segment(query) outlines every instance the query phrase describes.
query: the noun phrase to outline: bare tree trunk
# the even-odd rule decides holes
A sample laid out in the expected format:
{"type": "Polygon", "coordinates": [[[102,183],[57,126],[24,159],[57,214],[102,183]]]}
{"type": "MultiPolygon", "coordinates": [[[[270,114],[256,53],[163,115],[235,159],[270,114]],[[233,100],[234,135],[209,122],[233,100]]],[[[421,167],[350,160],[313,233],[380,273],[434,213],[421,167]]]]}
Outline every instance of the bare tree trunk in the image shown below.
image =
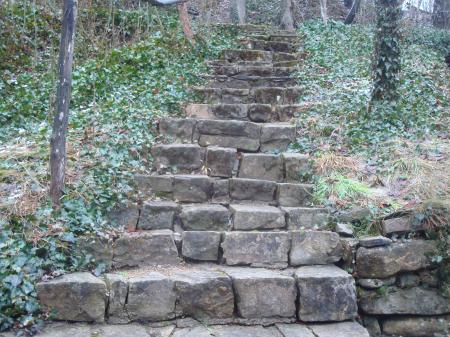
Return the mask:
{"type": "Polygon", "coordinates": [[[433,13],[433,26],[434,26],[438,28],[450,28],[450,1],[448,0],[435,0],[434,4],[433,13]]]}
{"type": "Polygon", "coordinates": [[[183,2],[185,3],[178,4],[177,6],[179,14],[179,18],[183,28],[184,34],[186,37],[190,42],[194,42],[194,34],[191,28],[187,4],[187,2],[183,2]]]}
{"type": "Polygon", "coordinates": [[[239,22],[239,24],[245,24],[246,22],[246,0],[236,0],[236,5],[239,22]]]}
{"type": "Polygon", "coordinates": [[[353,23],[357,13],[358,13],[360,7],[361,1],[362,0],[355,0],[351,9],[347,17],[346,18],[344,23],[348,25],[353,23]]]}
{"type": "Polygon", "coordinates": [[[59,82],[57,90],[57,103],[56,112],[54,119],[51,141],[50,167],[51,175],[50,194],[54,208],[59,208],[65,180],[66,148],[66,136],[68,123],[72,81],[73,51],[74,53],[75,32],[77,13],[77,0],[64,0],[61,41],[60,42],[59,67],[59,82]]]}
{"type": "Polygon", "coordinates": [[[327,0],[320,0],[320,5],[321,15],[323,20],[325,24],[326,26],[328,21],[327,8],[327,0]]]}
{"type": "Polygon", "coordinates": [[[282,29],[289,30],[293,30],[295,29],[294,10],[294,4],[293,0],[283,0],[282,3],[281,10],[282,8],[280,23],[282,29]]]}

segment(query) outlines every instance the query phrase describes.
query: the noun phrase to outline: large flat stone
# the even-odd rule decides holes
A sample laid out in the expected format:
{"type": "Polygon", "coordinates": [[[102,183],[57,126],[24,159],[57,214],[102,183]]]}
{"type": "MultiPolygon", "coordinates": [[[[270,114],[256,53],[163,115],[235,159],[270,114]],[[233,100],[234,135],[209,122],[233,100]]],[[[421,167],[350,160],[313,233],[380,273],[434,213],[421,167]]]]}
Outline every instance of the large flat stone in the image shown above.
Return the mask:
{"type": "Polygon", "coordinates": [[[369,249],[362,247],[357,250],[356,259],[357,272],[359,277],[366,278],[386,278],[400,272],[413,271],[426,268],[430,265],[430,258],[426,255],[436,250],[436,243],[432,241],[414,240],[414,241],[403,243],[397,243],[386,246],[371,248],[369,249]]]}
{"type": "Polygon", "coordinates": [[[213,336],[216,337],[284,337],[273,327],[265,328],[261,326],[228,326],[225,325],[221,326],[213,326],[213,336]]]}
{"type": "Polygon", "coordinates": [[[223,250],[223,256],[228,265],[242,265],[283,267],[287,266],[288,258],[288,253],[290,246],[289,234],[285,232],[226,232],[224,241],[221,246],[223,250]]]}
{"type": "Polygon", "coordinates": [[[281,157],[279,155],[263,154],[245,154],[245,153],[241,155],[241,160],[238,177],[241,178],[258,179],[279,182],[283,181],[283,166],[281,157]]]}
{"type": "Polygon", "coordinates": [[[195,144],[157,144],[152,149],[152,153],[154,160],[154,168],[158,171],[168,171],[174,173],[199,170],[204,166],[206,149],[195,144]]]}
{"type": "Polygon", "coordinates": [[[357,314],[356,289],[354,280],[351,275],[335,266],[305,266],[297,269],[295,274],[297,281],[299,292],[299,306],[298,315],[300,320],[307,322],[343,321],[355,318],[357,314]]]}
{"type": "Polygon", "coordinates": [[[173,196],[174,200],[182,202],[204,202],[208,201],[211,197],[213,193],[213,180],[207,176],[199,175],[178,175],[174,176],[173,187],[173,196]]]}
{"type": "Polygon", "coordinates": [[[260,147],[260,142],[259,138],[253,138],[237,136],[213,135],[200,135],[198,141],[199,145],[207,147],[211,146],[215,146],[227,148],[235,148],[239,150],[246,151],[257,151],[260,147]]]}
{"type": "Polygon", "coordinates": [[[251,201],[273,203],[275,198],[275,193],[278,185],[274,182],[262,180],[232,178],[234,179],[230,179],[230,195],[232,200],[241,201],[251,201]]]}
{"type": "Polygon", "coordinates": [[[327,226],[327,225],[330,220],[329,212],[323,208],[294,207],[282,207],[281,209],[286,213],[287,223],[289,231],[290,230],[317,229],[321,229],[327,226]]]}
{"type": "Polygon", "coordinates": [[[138,226],[139,229],[149,230],[164,229],[173,229],[174,219],[178,211],[178,206],[175,202],[167,201],[148,201],[144,202],[139,219],[138,226]]]}
{"type": "Polygon", "coordinates": [[[174,241],[173,232],[169,230],[160,230],[156,231],[149,231],[129,233],[124,233],[115,241],[114,245],[113,266],[116,268],[143,266],[168,265],[178,264],[180,260],[176,246],[174,241]]]}
{"type": "Polygon", "coordinates": [[[286,151],[289,145],[295,140],[296,132],[296,126],[292,124],[286,123],[275,123],[271,124],[264,124],[261,130],[261,152],[281,152],[286,151]]]}
{"type": "Polygon", "coordinates": [[[134,321],[140,320],[147,321],[159,321],[171,319],[175,317],[175,305],[177,297],[175,290],[174,282],[166,276],[156,272],[151,272],[145,275],[134,277],[129,280],[129,288],[126,306],[126,310],[131,320],[134,321]]]}
{"type": "Polygon", "coordinates": [[[209,329],[203,326],[197,326],[193,327],[190,327],[178,329],[173,333],[174,334],[169,337],[213,337],[209,329]]]}
{"type": "Polygon", "coordinates": [[[338,234],[333,232],[323,231],[294,231],[292,234],[292,244],[290,254],[290,264],[294,266],[309,265],[315,265],[332,264],[337,262],[342,258],[343,252],[343,248],[338,234]]]}
{"type": "Polygon", "coordinates": [[[182,255],[187,258],[198,261],[218,261],[219,248],[221,240],[221,232],[201,231],[184,231],[182,237],[182,255]]]}
{"type": "Polygon", "coordinates": [[[135,178],[139,191],[139,192],[143,193],[147,195],[153,193],[171,193],[173,190],[173,175],[136,175],[135,178]]]}
{"type": "Polygon", "coordinates": [[[312,332],[306,325],[294,324],[276,324],[277,327],[284,337],[315,337],[312,332]]]}
{"type": "Polygon", "coordinates": [[[183,142],[191,142],[192,140],[194,130],[196,122],[196,119],[182,118],[164,118],[160,120],[159,129],[160,134],[169,138],[173,141],[185,143],[183,142]]]}
{"type": "Polygon", "coordinates": [[[382,296],[373,291],[369,291],[363,292],[360,296],[360,300],[359,304],[361,309],[367,314],[380,315],[438,315],[450,313],[450,300],[444,297],[435,289],[428,289],[417,287],[406,289],[392,287],[387,290],[386,295],[382,296]]]}
{"type": "Polygon", "coordinates": [[[107,288],[105,282],[89,273],[80,272],[65,275],[47,282],[41,282],[36,285],[37,296],[44,310],[48,310],[53,313],[52,318],[56,320],[62,320],[80,322],[103,322],[105,318],[106,305],[107,301],[107,288]]]}
{"type": "Polygon", "coordinates": [[[297,290],[294,278],[291,276],[287,276],[277,272],[264,269],[242,268],[230,268],[225,270],[228,275],[232,278],[236,299],[236,303],[239,316],[245,318],[264,318],[287,317],[295,317],[296,313],[296,306],[297,290]]]}
{"type": "MultiPolygon", "coordinates": [[[[91,329],[91,333],[89,337],[93,336],[98,337],[121,337],[125,336],[142,337],[148,337],[147,329],[143,326],[138,324],[128,324],[126,325],[113,325],[93,326],[91,329]]],[[[67,337],[73,337],[70,335],[60,335],[67,337]]]]}
{"type": "Polygon", "coordinates": [[[175,282],[176,288],[178,294],[177,309],[177,313],[198,319],[213,318],[229,318],[233,317],[234,309],[234,296],[231,279],[225,274],[221,272],[216,272],[211,270],[205,271],[199,271],[187,270],[183,272],[179,272],[172,276],[175,282]]]}
{"type": "Polygon", "coordinates": [[[310,328],[314,333],[317,337],[370,337],[368,331],[363,327],[357,323],[353,322],[345,322],[341,323],[335,323],[315,325],[309,325],[310,328]]]}
{"type": "Polygon", "coordinates": [[[410,317],[390,318],[383,320],[382,327],[385,334],[414,337],[434,336],[437,335],[449,336],[450,332],[450,315],[445,316],[429,317],[410,317]]]}
{"type": "Polygon", "coordinates": [[[284,213],[280,209],[271,206],[249,205],[230,205],[230,209],[232,213],[233,221],[233,229],[237,230],[280,229],[285,227],[286,225],[284,213]]]}
{"type": "Polygon", "coordinates": [[[184,230],[200,231],[223,231],[229,229],[230,219],[230,213],[226,207],[214,204],[199,204],[197,205],[184,205],[180,214],[180,217],[184,230]]]}
{"type": "Polygon", "coordinates": [[[299,184],[283,183],[278,184],[277,197],[278,204],[281,206],[290,207],[294,207],[309,206],[312,201],[313,185],[307,184],[299,184]]]}
{"type": "Polygon", "coordinates": [[[214,179],[213,186],[213,192],[212,199],[211,199],[213,203],[228,204],[229,204],[230,200],[230,187],[229,180],[227,179],[214,179]]]}
{"type": "Polygon", "coordinates": [[[404,216],[395,218],[387,219],[382,221],[382,230],[385,235],[396,233],[400,234],[402,233],[406,233],[418,231],[422,231],[426,229],[424,225],[423,225],[421,221],[417,221],[413,216],[409,215],[404,216]]]}
{"type": "Polygon", "coordinates": [[[224,178],[232,177],[235,163],[237,155],[236,149],[229,148],[213,147],[208,147],[207,152],[207,163],[208,175],[216,177],[226,177],[224,178]]]}

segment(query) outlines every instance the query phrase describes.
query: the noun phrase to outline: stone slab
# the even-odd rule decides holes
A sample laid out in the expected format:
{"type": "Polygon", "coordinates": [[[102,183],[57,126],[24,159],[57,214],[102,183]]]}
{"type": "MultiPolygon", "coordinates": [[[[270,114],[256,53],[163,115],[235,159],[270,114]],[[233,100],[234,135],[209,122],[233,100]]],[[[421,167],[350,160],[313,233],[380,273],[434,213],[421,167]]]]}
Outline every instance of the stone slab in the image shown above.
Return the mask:
{"type": "Polygon", "coordinates": [[[186,258],[198,261],[217,261],[219,254],[219,248],[221,240],[221,232],[201,231],[185,231],[182,235],[182,255],[186,258]]]}
{"type": "Polygon", "coordinates": [[[314,333],[317,337],[370,337],[368,331],[363,327],[357,323],[353,322],[345,322],[341,323],[336,323],[316,325],[310,325],[309,327],[314,333]]]}
{"type": "Polygon", "coordinates": [[[281,209],[286,213],[287,223],[289,231],[290,230],[317,229],[321,229],[327,226],[330,220],[330,216],[328,211],[324,208],[295,207],[282,207],[281,209]]]}
{"type": "Polygon", "coordinates": [[[283,229],[286,225],[284,213],[279,209],[272,206],[250,205],[230,205],[230,209],[233,219],[233,230],[253,230],[276,229],[283,229]]]}
{"type": "Polygon", "coordinates": [[[279,206],[290,207],[296,207],[309,206],[312,201],[313,185],[307,184],[299,184],[283,183],[279,183],[277,191],[277,201],[279,206]]]}
{"type": "Polygon", "coordinates": [[[258,202],[273,203],[275,198],[275,193],[278,185],[274,182],[262,180],[232,178],[234,179],[230,179],[230,195],[232,200],[239,201],[253,201],[258,202]]]}
{"type": "Polygon", "coordinates": [[[191,202],[196,203],[209,201],[213,193],[213,180],[207,176],[201,175],[175,175],[173,183],[173,197],[175,201],[186,202],[191,202]]]}
{"type": "Polygon", "coordinates": [[[282,182],[284,178],[282,160],[279,155],[265,154],[247,154],[245,153],[241,155],[241,160],[238,177],[241,178],[256,179],[272,181],[278,182],[282,182]]]}
{"type": "Polygon", "coordinates": [[[292,231],[292,244],[290,254],[290,264],[294,266],[309,265],[319,265],[332,264],[337,262],[343,257],[343,248],[338,234],[333,232],[323,231],[292,231]]]}
{"type": "Polygon", "coordinates": [[[223,206],[215,204],[196,204],[192,205],[183,205],[180,215],[180,219],[185,230],[200,231],[224,231],[228,229],[230,224],[230,218],[231,216],[229,210],[223,206]]]}
{"type": "Polygon", "coordinates": [[[138,229],[148,230],[165,229],[173,230],[174,218],[178,211],[178,206],[175,202],[167,201],[148,201],[143,204],[140,215],[138,225],[138,229]]]}

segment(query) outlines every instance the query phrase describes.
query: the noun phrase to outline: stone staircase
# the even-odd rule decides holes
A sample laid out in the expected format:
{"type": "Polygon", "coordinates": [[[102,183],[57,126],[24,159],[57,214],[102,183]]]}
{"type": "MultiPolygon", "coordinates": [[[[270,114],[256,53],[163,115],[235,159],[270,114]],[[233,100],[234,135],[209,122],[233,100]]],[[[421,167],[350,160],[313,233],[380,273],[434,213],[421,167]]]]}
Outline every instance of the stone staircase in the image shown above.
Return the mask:
{"type": "Polygon", "coordinates": [[[106,322],[110,324],[123,324],[133,322],[176,322],[188,318],[220,328],[183,329],[182,323],[169,336],[200,336],[361,337],[369,335],[359,324],[350,322],[338,323],[355,319],[358,314],[355,283],[351,275],[335,265],[342,259],[344,249],[338,233],[326,230],[330,216],[324,208],[314,206],[311,195],[313,186],[305,179],[309,169],[309,156],[287,152],[296,135],[295,114],[301,109],[295,104],[302,92],[297,86],[296,69],[299,59],[295,53],[300,43],[296,35],[283,31],[272,32],[262,28],[247,27],[247,38],[241,41],[245,49],[224,50],[221,59],[209,63],[211,74],[206,76],[207,86],[192,89],[202,98],[200,103],[186,106],[186,118],[162,118],[159,124],[161,142],[153,147],[153,174],[136,176],[139,193],[144,199],[137,222],[127,224],[132,230],[123,234],[111,244],[85,246],[109,266],[111,272],[98,278],[88,273],[75,273],[38,284],[37,293],[43,306],[54,312],[53,319],[74,322],[106,322]]]}

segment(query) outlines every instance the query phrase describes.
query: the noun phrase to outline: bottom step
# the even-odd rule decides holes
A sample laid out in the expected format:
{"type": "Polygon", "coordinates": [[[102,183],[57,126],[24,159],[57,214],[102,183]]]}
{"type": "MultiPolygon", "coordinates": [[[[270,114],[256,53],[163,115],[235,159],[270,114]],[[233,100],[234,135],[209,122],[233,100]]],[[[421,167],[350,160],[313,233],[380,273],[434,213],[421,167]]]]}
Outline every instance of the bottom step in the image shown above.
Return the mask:
{"type": "MultiPolygon", "coordinates": [[[[349,322],[326,324],[302,325],[304,324],[276,324],[268,327],[260,325],[245,326],[239,325],[219,325],[205,326],[195,321],[186,322],[173,322],[179,324],[173,324],[162,327],[151,327],[147,325],[138,324],[120,325],[98,325],[76,324],[57,323],[48,325],[38,337],[60,337],[64,336],[73,337],[171,337],[369,337],[367,330],[357,323],[349,322]]],[[[14,337],[12,333],[0,334],[0,337],[14,337]]]]}

